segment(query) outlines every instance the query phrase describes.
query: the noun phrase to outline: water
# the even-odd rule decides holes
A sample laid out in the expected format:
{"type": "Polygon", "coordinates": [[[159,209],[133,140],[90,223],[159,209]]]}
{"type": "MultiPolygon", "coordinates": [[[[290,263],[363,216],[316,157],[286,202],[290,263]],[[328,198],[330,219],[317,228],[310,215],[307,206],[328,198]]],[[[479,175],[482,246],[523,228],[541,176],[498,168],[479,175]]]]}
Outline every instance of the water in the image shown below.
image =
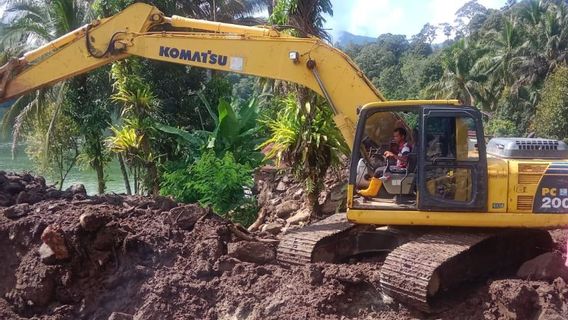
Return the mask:
{"type": "MultiPolygon", "coordinates": [[[[27,156],[24,150],[24,146],[19,146],[14,161],[11,156],[11,143],[5,142],[0,142],[0,170],[8,172],[20,172],[25,171],[37,174],[32,162],[27,156]]],[[[77,183],[83,184],[90,195],[96,194],[98,186],[96,172],[91,169],[82,169],[76,166],[68,174],[63,186],[63,189],[77,183]]],[[[106,192],[126,193],[119,165],[117,160],[113,160],[105,169],[105,176],[107,177],[106,188],[106,192]]],[[[48,184],[54,184],[56,180],[49,176],[45,176],[48,184]]]]}

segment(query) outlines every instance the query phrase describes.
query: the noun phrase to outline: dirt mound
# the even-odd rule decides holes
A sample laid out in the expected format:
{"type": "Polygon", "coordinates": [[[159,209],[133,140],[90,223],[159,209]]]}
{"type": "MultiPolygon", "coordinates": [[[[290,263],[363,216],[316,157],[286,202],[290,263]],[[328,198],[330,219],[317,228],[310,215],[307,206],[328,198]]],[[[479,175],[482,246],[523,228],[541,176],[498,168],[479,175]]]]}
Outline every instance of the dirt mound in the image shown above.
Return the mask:
{"type": "Polygon", "coordinates": [[[52,199],[86,199],[86,191],[83,185],[76,185],[72,186],[65,191],[61,191],[52,186],[47,186],[46,181],[43,177],[33,176],[28,173],[7,173],[0,170],[0,207],[4,207],[19,204],[33,204],[42,201],[52,199]]]}
{"type": "Polygon", "coordinates": [[[120,318],[147,319],[222,319],[226,318],[249,319],[290,319],[355,317],[364,316],[385,307],[377,288],[378,264],[338,265],[317,265],[287,268],[276,265],[274,259],[275,241],[269,238],[251,242],[242,240],[242,234],[231,224],[207,210],[194,205],[179,206],[165,198],[107,196],[70,200],[65,198],[0,208],[1,212],[12,211],[23,213],[15,215],[0,214],[0,253],[5,258],[0,267],[0,317],[13,319],[36,317],[42,319],[116,319],[120,318]],[[259,259],[254,262],[243,262],[247,255],[259,259]]]}
{"type": "Polygon", "coordinates": [[[414,319],[418,318],[465,319],[511,319],[568,317],[568,290],[564,281],[559,278],[550,283],[524,280],[498,280],[469,285],[462,298],[456,299],[447,310],[434,316],[415,312],[382,295],[379,285],[380,262],[370,261],[339,265],[319,264],[296,267],[281,266],[274,262],[275,236],[247,234],[208,210],[195,205],[179,205],[166,198],[131,197],[112,195],[89,197],[70,191],[58,198],[0,208],[0,253],[4,260],[0,267],[0,319],[7,319],[237,319],[414,319]]]}

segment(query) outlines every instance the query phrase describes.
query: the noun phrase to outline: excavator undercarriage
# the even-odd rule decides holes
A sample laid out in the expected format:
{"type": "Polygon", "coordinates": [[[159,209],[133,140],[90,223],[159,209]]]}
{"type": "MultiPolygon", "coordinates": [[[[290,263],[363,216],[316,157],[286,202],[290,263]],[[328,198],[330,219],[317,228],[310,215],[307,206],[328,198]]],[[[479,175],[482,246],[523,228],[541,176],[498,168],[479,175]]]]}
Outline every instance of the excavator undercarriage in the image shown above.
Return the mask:
{"type": "Polygon", "coordinates": [[[550,234],[546,230],[523,229],[491,229],[424,227],[387,227],[364,225],[356,225],[348,222],[344,213],[338,213],[314,224],[291,232],[283,237],[277,251],[277,259],[284,264],[298,265],[319,262],[341,263],[362,254],[381,254],[386,257],[381,268],[380,284],[383,292],[399,301],[422,311],[429,312],[442,308],[440,299],[464,283],[479,280],[491,274],[517,267],[523,262],[549,250],[553,244],[550,234]]]}

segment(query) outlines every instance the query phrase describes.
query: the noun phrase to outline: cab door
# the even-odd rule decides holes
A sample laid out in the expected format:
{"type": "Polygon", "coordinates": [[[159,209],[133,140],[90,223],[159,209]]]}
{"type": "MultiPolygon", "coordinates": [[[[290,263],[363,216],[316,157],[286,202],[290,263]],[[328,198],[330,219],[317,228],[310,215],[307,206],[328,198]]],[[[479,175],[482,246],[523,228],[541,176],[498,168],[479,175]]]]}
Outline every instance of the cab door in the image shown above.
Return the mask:
{"type": "Polygon", "coordinates": [[[436,211],[487,211],[487,163],[484,138],[480,111],[473,108],[439,107],[432,106],[423,108],[421,144],[424,148],[419,161],[419,184],[418,206],[419,210],[436,211]]]}

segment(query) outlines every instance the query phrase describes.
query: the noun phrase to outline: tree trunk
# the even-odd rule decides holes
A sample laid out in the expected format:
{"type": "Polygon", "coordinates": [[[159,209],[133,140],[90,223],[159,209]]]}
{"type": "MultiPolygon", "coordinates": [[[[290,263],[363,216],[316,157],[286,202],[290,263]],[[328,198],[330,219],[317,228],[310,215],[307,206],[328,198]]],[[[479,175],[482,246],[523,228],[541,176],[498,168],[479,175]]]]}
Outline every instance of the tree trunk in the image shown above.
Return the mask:
{"type": "Polygon", "coordinates": [[[158,196],[159,194],[159,184],[158,171],[156,166],[154,162],[147,164],[147,169],[148,177],[150,181],[149,190],[153,196],[158,196]]]}
{"type": "Polygon", "coordinates": [[[307,207],[310,213],[310,217],[309,219],[310,223],[320,219],[321,218],[320,213],[319,196],[319,188],[316,188],[310,192],[306,193],[306,201],[307,207]]]}
{"type": "Polygon", "coordinates": [[[102,163],[99,161],[93,161],[93,166],[95,170],[97,175],[98,189],[98,194],[105,194],[106,184],[104,176],[104,169],[102,163]]]}
{"type": "Polygon", "coordinates": [[[118,159],[120,167],[121,172],[123,177],[124,184],[125,186],[126,192],[128,195],[132,195],[132,193],[128,175],[125,164],[123,159],[122,154],[118,153],[118,159]]]}

